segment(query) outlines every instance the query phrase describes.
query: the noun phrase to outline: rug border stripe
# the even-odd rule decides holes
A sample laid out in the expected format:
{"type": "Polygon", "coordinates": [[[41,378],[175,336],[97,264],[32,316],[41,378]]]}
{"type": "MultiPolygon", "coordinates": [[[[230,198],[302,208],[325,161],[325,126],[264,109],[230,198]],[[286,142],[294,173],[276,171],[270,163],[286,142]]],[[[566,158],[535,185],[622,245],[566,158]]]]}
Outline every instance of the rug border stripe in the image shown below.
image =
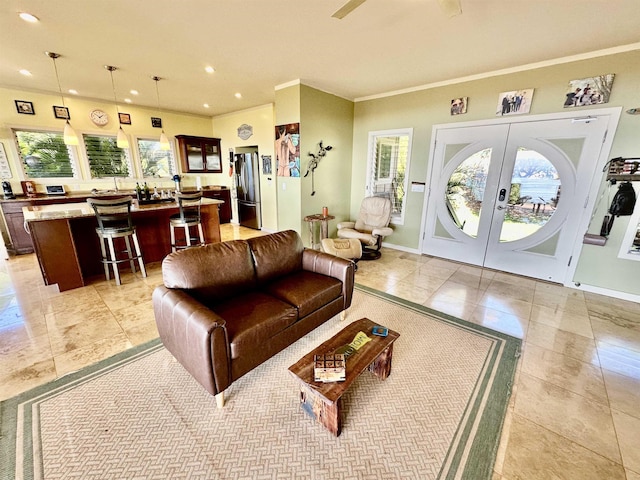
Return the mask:
{"type": "MultiPolygon", "coordinates": [[[[508,404],[522,341],[512,336],[362,285],[356,283],[355,288],[363,293],[379,297],[398,306],[431,316],[436,320],[486,338],[492,343],[475,386],[437,478],[442,479],[490,479],[492,474],[508,404]],[[491,439],[491,445],[487,445],[483,438],[491,439]]],[[[43,463],[35,460],[33,442],[34,428],[39,428],[39,411],[40,403],[63,392],[67,389],[94,379],[138,358],[151,354],[162,348],[161,340],[157,338],[30,390],[0,403],[0,419],[2,442],[8,442],[16,447],[15,452],[4,447],[0,453],[0,478],[34,479],[43,477],[43,463]],[[18,428],[24,431],[18,435],[18,428]]]]}
{"type": "Polygon", "coordinates": [[[93,364],[77,371],[73,372],[24,392],[14,397],[0,402],[0,434],[4,443],[5,439],[10,445],[15,445],[15,449],[12,453],[9,449],[0,449],[0,478],[20,480],[26,478],[38,478],[34,475],[33,434],[33,406],[38,404],[43,400],[57,395],[66,389],[81,383],[86,382],[121,366],[125,362],[139,357],[148,355],[163,347],[160,339],[156,338],[93,364]],[[22,469],[17,462],[18,454],[22,456],[22,469]],[[18,418],[23,418],[19,423],[18,418]]]}

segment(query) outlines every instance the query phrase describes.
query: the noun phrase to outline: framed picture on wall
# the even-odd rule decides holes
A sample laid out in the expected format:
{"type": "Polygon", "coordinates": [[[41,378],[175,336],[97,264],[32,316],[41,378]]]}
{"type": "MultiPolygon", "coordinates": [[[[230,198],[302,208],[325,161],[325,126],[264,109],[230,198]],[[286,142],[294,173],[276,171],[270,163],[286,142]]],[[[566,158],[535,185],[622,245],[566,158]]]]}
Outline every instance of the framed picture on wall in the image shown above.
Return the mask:
{"type": "Polygon", "coordinates": [[[615,74],[606,74],[577,80],[573,80],[569,82],[568,90],[565,94],[564,108],[567,108],[608,103],[615,74]]]}
{"type": "Polygon", "coordinates": [[[32,102],[20,100],[15,100],[15,103],[17,110],[18,113],[23,114],[33,115],[35,114],[33,104],[32,102]]]}
{"type": "Polygon", "coordinates": [[[455,98],[451,100],[451,106],[450,111],[451,115],[456,115],[463,114],[467,113],[467,109],[468,97],[458,97],[460,98],[455,98]]]}
{"type": "Polygon", "coordinates": [[[276,156],[277,176],[296,177],[300,177],[300,136],[299,123],[289,124],[280,125],[275,127],[275,148],[276,156]]]}
{"type": "Polygon", "coordinates": [[[262,155],[263,169],[263,174],[267,175],[271,175],[272,173],[272,157],[269,155],[262,155]]]}
{"type": "Polygon", "coordinates": [[[496,116],[502,116],[524,114],[529,113],[531,106],[534,89],[523,89],[512,91],[500,93],[496,110],[496,116]]]}
{"type": "Polygon", "coordinates": [[[55,118],[60,119],[65,119],[69,120],[70,116],[68,108],[63,106],[53,106],[53,109],[55,118]]]}
{"type": "Polygon", "coordinates": [[[152,127],[157,128],[162,128],[162,119],[158,117],[151,117],[151,123],[152,127]]]}
{"type": "Polygon", "coordinates": [[[131,125],[131,118],[130,114],[126,113],[119,113],[119,120],[120,124],[131,125]]]}

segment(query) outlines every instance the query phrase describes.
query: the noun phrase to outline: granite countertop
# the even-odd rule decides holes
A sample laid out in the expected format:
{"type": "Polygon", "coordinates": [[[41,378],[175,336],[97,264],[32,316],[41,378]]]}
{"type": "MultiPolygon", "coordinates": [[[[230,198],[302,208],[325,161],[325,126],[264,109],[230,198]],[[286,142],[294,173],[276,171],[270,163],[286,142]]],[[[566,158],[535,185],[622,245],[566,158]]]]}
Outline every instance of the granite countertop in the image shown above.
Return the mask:
{"type": "MultiPolygon", "coordinates": [[[[49,195],[45,193],[37,193],[35,197],[31,197],[21,194],[16,194],[16,199],[3,199],[0,195],[0,202],[4,202],[45,201],[49,201],[57,199],[84,199],[90,197],[103,197],[126,196],[130,196],[135,197],[135,190],[120,190],[116,192],[115,190],[102,190],[95,193],[88,191],[81,191],[67,192],[63,195],[49,195]]],[[[204,186],[202,191],[229,190],[229,188],[225,186],[204,186]]],[[[194,193],[198,190],[194,188],[184,188],[182,193],[194,193]]]]}
{"type": "MultiPolygon", "coordinates": [[[[28,222],[58,219],[76,218],[94,216],[93,208],[87,202],[79,202],[75,203],[69,203],[46,205],[35,205],[23,207],[24,220],[28,222]]],[[[155,210],[178,208],[176,202],[166,202],[151,204],[139,205],[134,200],[131,210],[133,213],[137,212],[155,210]]],[[[211,205],[225,203],[216,199],[202,198],[201,205],[211,205]]]]}

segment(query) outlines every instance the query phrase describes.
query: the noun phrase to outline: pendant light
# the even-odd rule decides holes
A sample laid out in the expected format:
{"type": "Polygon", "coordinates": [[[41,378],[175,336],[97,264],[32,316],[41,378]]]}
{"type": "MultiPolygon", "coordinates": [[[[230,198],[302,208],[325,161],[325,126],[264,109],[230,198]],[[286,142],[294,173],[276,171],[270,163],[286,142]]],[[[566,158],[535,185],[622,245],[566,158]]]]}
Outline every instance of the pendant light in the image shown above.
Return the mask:
{"type": "MultiPolygon", "coordinates": [[[[161,150],[170,150],[171,146],[169,140],[164,131],[163,126],[160,137],[160,146],[161,150]]],[[[160,101],[159,96],[158,83],[162,78],[154,75],[152,78],[155,82],[156,86],[156,90],[158,109],[158,115],[161,119],[161,114],[160,101]]]]}
{"type": "MultiPolygon", "coordinates": [[[[76,133],[72,127],[68,118],[67,117],[63,133],[63,140],[66,145],[79,145],[79,141],[78,137],[76,133]]],[[[60,54],[52,52],[44,52],[48,57],[52,59],[54,65],[54,69],[56,77],[58,88],[60,94],[63,108],[66,108],[57,69],[56,59],[60,57],[60,54]]]]}
{"type": "MultiPolygon", "coordinates": [[[[126,135],[123,129],[121,123],[117,135],[117,148],[129,148],[129,143],[126,135]]],[[[116,92],[115,86],[113,78],[113,71],[117,70],[117,67],[108,65],[105,65],[105,69],[107,69],[110,73],[113,92],[116,109],[119,121],[119,111],[116,92]]]]}

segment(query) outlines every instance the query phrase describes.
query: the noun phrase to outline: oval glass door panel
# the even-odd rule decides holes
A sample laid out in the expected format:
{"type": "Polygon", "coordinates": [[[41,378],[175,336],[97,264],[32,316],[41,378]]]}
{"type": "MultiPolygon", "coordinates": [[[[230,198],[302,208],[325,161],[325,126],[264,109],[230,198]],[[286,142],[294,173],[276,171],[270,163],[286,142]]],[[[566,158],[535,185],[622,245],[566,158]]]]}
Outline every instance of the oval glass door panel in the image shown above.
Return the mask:
{"type": "Polygon", "coordinates": [[[506,242],[515,241],[534,234],[548,222],[556,210],[560,198],[561,184],[558,172],[552,163],[540,153],[523,147],[518,147],[512,175],[511,186],[506,210],[500,234],[500,242],[506,242]]]}
{"type": "Polygon", "coordinates": [[[466,234],[473,238],[477,237],[486,185],[492,149],[488,148],[477,152],[462,161],[452,174],[448,180],[446,192],[446,199],[447,209],[454,223],[466,234]]]}

